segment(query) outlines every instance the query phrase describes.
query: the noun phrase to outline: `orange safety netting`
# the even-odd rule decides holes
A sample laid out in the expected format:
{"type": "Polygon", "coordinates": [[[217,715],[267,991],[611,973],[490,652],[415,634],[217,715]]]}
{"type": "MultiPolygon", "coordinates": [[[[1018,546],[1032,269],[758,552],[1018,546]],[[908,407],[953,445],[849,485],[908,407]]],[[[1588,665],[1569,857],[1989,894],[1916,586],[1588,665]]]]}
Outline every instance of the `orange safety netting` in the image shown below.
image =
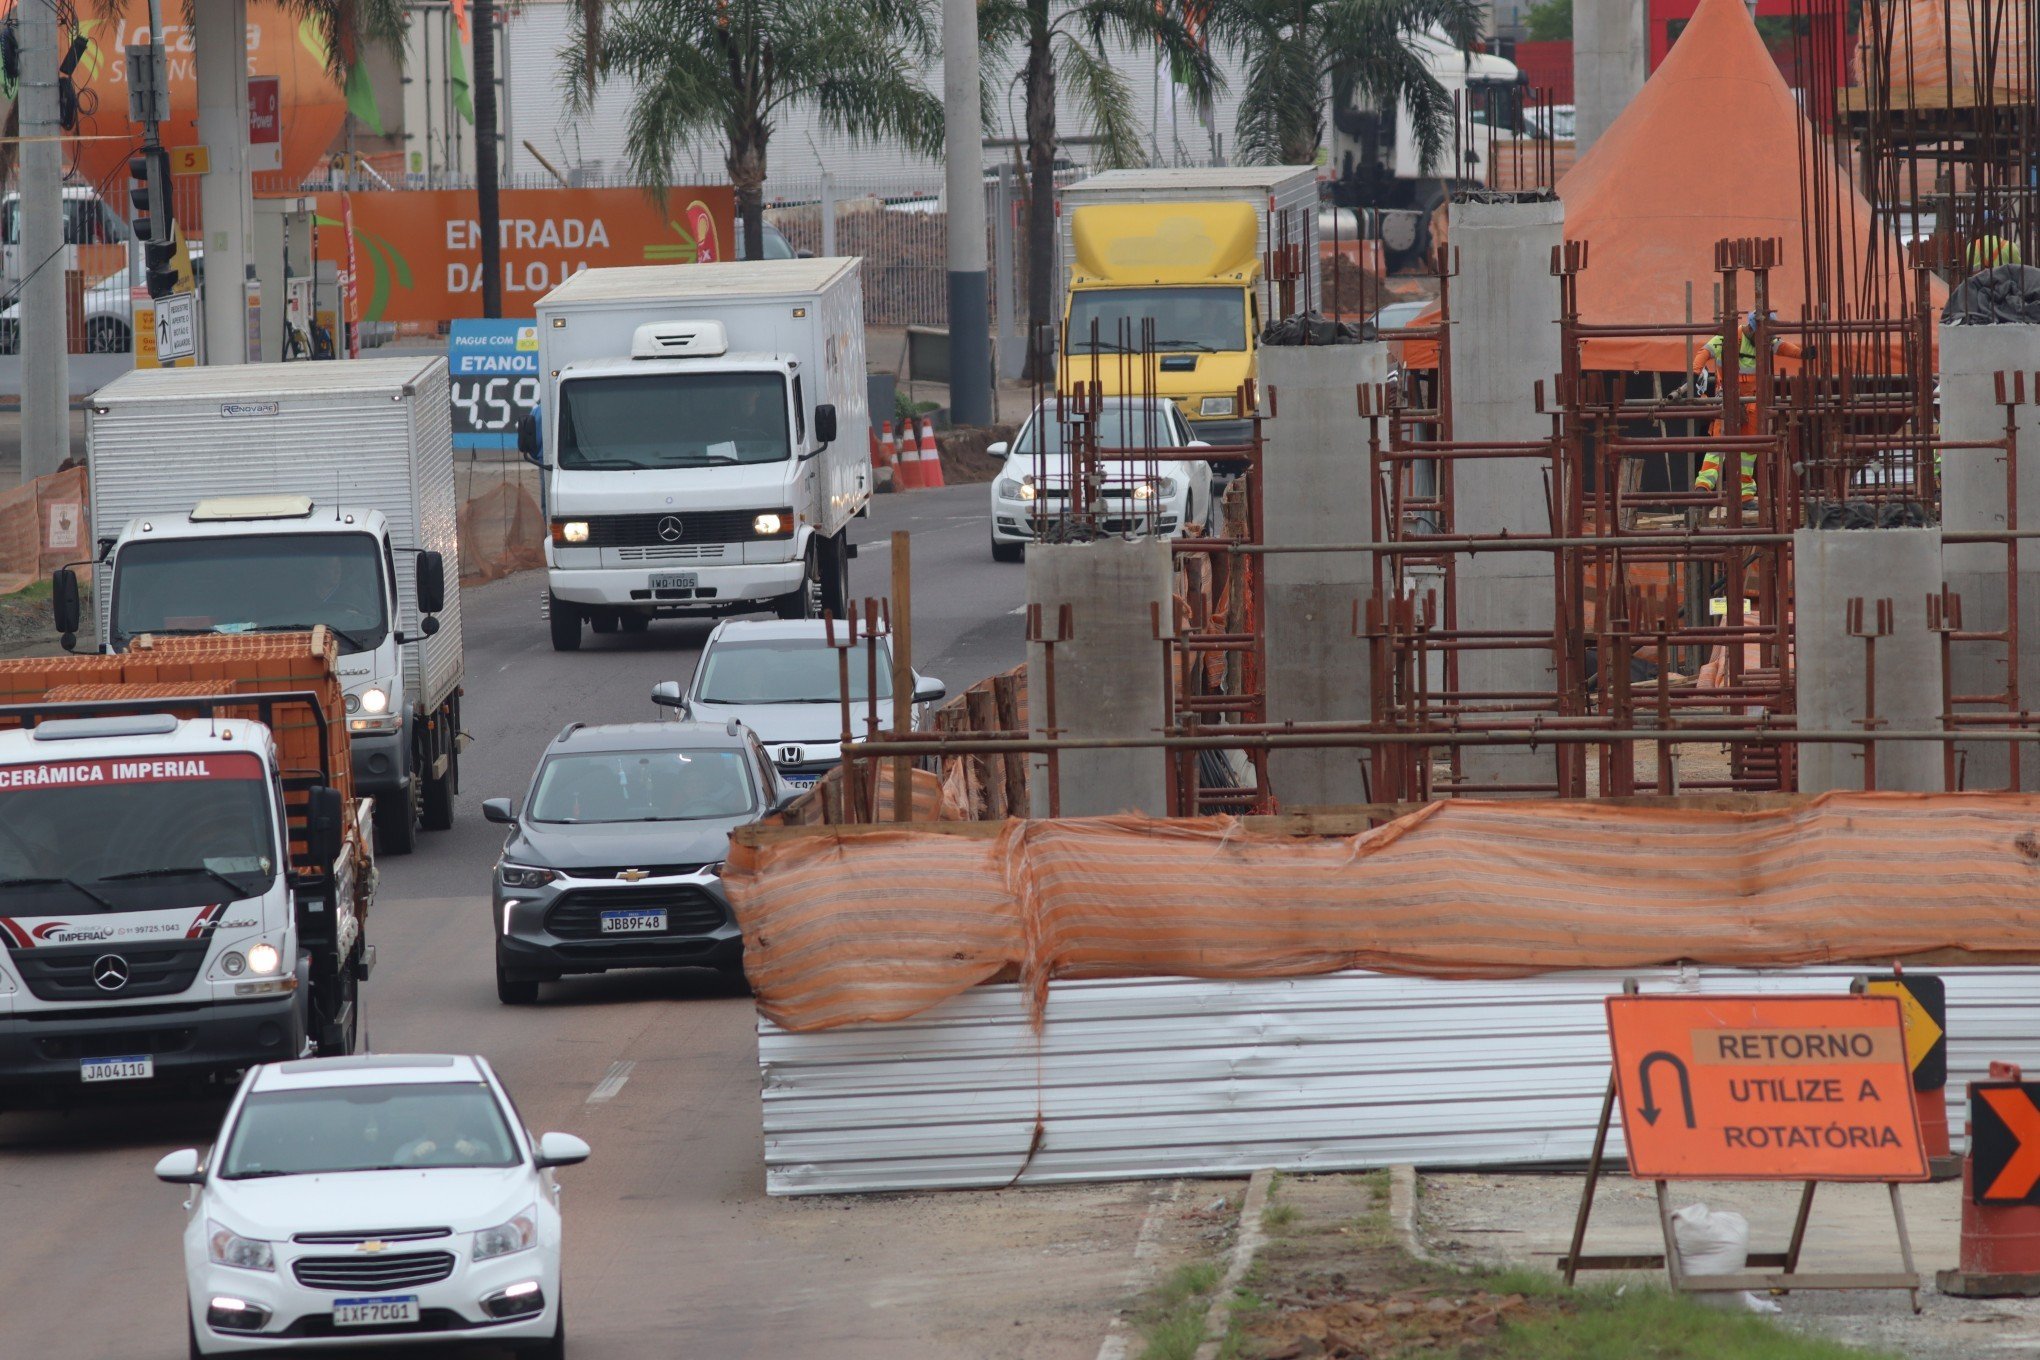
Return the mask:
{"type": "Polygon", "coordinates": [[[1957,97],[1951,91],[1972,92],[1980,88],[1996,89],[2001,103],[2031,96],[2025,71],[2026,15],[2023,4],[1998,4],[1984,10],[1969,0],[1911,0],[1889,6],[1879,26],[1866,21],[1859,27],[1857,67],[1867,86],[1883,84],[1899,108],[1912,103],[1928,107],[1957,97]]]}
{"type": "Polygon", "coordinates": [[[1938,949],[2001,957],[2040,950],[2040,795],[1832,793],[1777,809],[1730,811],[1551,801],[1444,801],[1354,838],[1307,838],[1247,830],[1229,818],[1164,821],[1133,817],[1005,823],[987,837],[913,830],[843,836],[823,832],[734,847],[724,881],[745,933],[746,969],[764,1015],[791,1031],[905,1019],[1010,970],[1032,991],[1039,1014],[1051,978],[1165,976],[1235,979],[1297,976],[1354,968],[1449,978],[1516,976],[1575,968],[1638,968],[1687,961],[1714,966],[1775,967],[1844,962],[1880,965],[1938,949]]]}

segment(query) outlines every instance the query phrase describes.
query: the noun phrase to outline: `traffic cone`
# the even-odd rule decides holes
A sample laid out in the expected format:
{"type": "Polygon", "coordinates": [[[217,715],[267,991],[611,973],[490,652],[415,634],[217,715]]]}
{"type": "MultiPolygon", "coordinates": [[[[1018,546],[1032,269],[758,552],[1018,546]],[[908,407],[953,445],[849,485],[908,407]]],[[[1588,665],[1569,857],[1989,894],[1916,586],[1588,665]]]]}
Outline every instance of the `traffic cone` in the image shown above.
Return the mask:
{"type": "Polygon", "coordinates": [[[920,487],[927,489],[943,488],[945,484],[934,428],[932,421],[923,420],[921,430],[918,473],[920,487]]]}
{"type": "Polygon", "coordinates": [[[898,490],[909,490],[918,488],[918,457],[916,449],[912,418],[902,420],[898,435],[894,466],[895,470],[894,486],[898,490]]]}
{"type": "MultiPolygon", "coordinates": [[[[1970,1154],[1963,1159],[1959,1268],[1937,1272],[1936,1283],[1943,1294],[1967,1297],[2040,1297],[2040,1205],[2014,1202],[1977,1203],[1973,1188],[1976,1174],[1975,1128],[1972,1120],[1970,1154]]],[[[1995,1062],[1989,1068],[1990,1082],[2020,1082],[2018,1066],[1995,1062]]],[[[1970,1088],[1972,1108],[1976,1100],[1976,1086],[1970,1088]]],[[[1984,1174],[1999,1175],[1995,1169],[1984,1174]]]]}
{"type": "Polygon", "coordinates": [[[877,427],[871,427],[870,437],[874,487],[882,492],[892,490],[895,479],[894,442],[890,420],[877,427]]]}

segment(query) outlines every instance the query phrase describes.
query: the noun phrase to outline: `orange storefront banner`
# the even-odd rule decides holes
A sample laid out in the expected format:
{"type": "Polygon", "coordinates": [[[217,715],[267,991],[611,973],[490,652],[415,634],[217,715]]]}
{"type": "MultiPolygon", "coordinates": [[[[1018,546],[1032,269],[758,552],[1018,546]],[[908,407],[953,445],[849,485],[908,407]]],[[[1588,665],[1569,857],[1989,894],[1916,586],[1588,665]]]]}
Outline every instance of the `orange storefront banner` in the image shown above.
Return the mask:
{"type": "MultiPolygon", "coordinates": [[[[730,258],[734,241],[734,198],[728,185],[669,188],[663,206],[644,190],[634,188],[505,190],[500,196],[503,315],[529,317],[538,298],[584,268],[704,262],[730,258]]],[[[366,321],[438,322],[482,316],[482,261],[474,192],[392,190],[350,194],[360,313],[366,321]]],[[[315,194],[323,254],[326,231],[332,233],[334,254],[344,257],[342,195],[315,194]]]]}

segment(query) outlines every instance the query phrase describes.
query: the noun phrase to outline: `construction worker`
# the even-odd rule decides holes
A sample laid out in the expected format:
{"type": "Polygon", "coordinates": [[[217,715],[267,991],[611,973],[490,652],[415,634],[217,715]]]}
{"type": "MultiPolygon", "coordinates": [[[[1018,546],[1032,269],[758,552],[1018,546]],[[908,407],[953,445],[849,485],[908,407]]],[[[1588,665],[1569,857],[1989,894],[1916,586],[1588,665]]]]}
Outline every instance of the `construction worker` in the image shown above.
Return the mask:
{"type": "MultiPolygon", "coordinates": [[[[1720,333],[1710,337],[1696,354],[1690,390],[1703,395],[1716,391],[1723,363],[1724,341],[1720,333]]],[[[1759,318],[1753,309],[1743,320],[1738,332],[1738,371],[1745,379],[1753,379],[1757,371],[1756,328],[1759,318]]],[[[1741,500],[1747,505],[1757,499],[1757,454],[1753,449],[1741,453],[1739,473],[1741,500]]],[[[1711,493],[1719,492],[1722,472],[1723,455],[1718,450],[1705,455],[1694,488],[1711,493]]],[[[1741,396],[1743,434],[1756,434],[1756,399],[1753,381],[1744,385],[1741,396]]],[[[1773,356],[1797,358],[1804,354],[1800,345],[1774,336],[1770,342],[1773,356]]],[[[1716,420],[1710,425],[1710,434],[1723,434],[1722,421],[1716,420]]],[[[1767,319],[1775,319],[1775,312],[1770,312],[1767,319]]]]}
{"type": "Polygon", "coordinates": [[[1994,232],[1975,239],[1968,248],[1967,261],[1971,270],[1982,270],[2004,265],[2018,265],[2023,263],[2018,244],[1994,232]]]}

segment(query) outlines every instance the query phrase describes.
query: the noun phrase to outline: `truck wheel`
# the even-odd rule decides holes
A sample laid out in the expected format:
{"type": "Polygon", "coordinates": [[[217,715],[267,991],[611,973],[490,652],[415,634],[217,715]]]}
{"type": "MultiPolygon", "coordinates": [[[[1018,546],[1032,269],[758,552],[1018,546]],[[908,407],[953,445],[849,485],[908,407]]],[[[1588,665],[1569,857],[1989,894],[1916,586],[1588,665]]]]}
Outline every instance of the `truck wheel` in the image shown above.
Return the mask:
{"type": "Polygon", "coordinates": [[[420,780],[415,776],[407,785],[387,797],[378,797],[375,801],[375,832],[377,849],[393,855],[407,855],[415,851],[418,792],[420,780]]]}
{"type": "Polygon", "coordinates": [[[815,619],[820,617],[822,612],[823,592],[818,570],[815,553],[811,550],[806,560],[801,587],[775,601],[775,612],[778,618],[785,620],[815,619]]]}
{"type": "Polygon", "coordinates": [[[443,777],[433,778],[425,775],[422,795],[421,818],[423,829],[431,831],[448,831],[454,826],[454,799],[458,776],[458,741],[448,753],[446,771],[443,777]]]}
{"type": "Polygon", "coordinates": [[[496,988],[499,1001],[505,1005],[529,1005],[537,1001],[540,983],[534,979],[512,979],[508,977],[499,961],[496,966],[496,988]]]}
{"type": "Polygon", "coordinates": [[[848,580],[849,562],[849,548],[846,529],[824,542],[818,557],[823,608],[839,619],[847,618],[850,610],[850,596],[848,580]]]}
{"type": "Polygon", "coordinates": [[[341,1020],[322,1024],[318,1048],[321,1056],[350,1055],[357,1051],[360,1031],[359,998],[359,979],[351,958],[339,967],[337,980],[338,1000],[345,1015],[341,1020]]]}
{"type": "Polygon", "coordinates": [[[618,626],[618,619],[616,613],[610,610],[592,610],[589,615],[589,625],[592,632],[599,635],[608,635],[616,633],[618,626]]]}
{"type": "Polygon", "coordinates": [[[548,612],[552,645],[555,651],[577,651],[581,644],[581,612],[578,606],[550,595],[548,612]]]}
{"type": "Polygon", "coordinates": [[[648,630],[652,620],[649,614],[634,611],[622,614],[620,620],[622,631],[626,633],[644,633],[648,630]]]}

